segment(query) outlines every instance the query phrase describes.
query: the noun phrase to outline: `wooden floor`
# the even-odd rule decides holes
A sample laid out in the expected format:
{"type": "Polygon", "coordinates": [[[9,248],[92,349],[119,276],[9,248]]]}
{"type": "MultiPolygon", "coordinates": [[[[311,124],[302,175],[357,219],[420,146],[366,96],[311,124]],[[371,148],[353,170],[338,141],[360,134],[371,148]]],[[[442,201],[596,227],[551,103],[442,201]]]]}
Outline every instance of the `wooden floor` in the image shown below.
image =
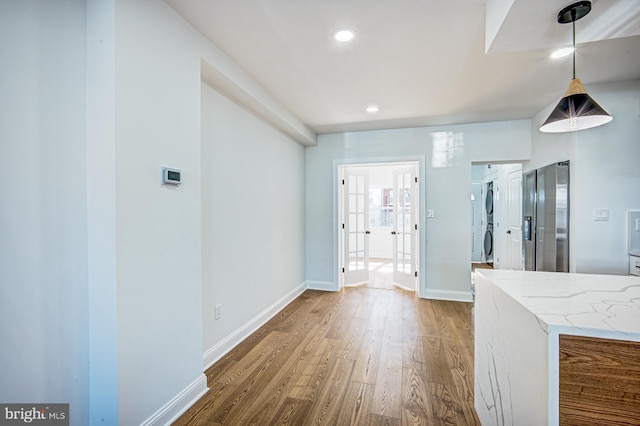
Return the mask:
{"type": "Polygon", "coordinates": [[[370,288],[376,288],[392,290],[396,288],[393,283],[393,263],[392,259],[374,258],[369,258],[369,278],[366,286],[370,288]]]}
{"type": "Polygon", "coordinates": [[[308,290],[264,326],[235,348],[207,371],[209,391],[174,424],[179,425],[313,425],[479,425],[473,406],[473,321],[471,313],[472,304],[419,299],[409,291],[356,287],[336,293],[308,290]]]}
{"type": "Polygon", "coordinates": [[[478,269],[493,269],[493,265],[492,264],[482,263],[472,263],[471,267],[472,271],[473,272],[478,269]]]}

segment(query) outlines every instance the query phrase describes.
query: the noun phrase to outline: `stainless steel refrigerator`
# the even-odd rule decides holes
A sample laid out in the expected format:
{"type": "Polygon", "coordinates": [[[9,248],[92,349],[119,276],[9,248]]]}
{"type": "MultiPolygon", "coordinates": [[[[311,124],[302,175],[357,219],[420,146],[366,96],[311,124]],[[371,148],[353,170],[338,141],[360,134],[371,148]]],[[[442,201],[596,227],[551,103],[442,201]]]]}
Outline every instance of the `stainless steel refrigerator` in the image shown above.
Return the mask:
{"type": "Polygon", "coordinates": [[[523,221],[522,225],[524,269],[531,271],[569,272],[569,161],[551,164],[524,174],[523,183],[523,221]]]}

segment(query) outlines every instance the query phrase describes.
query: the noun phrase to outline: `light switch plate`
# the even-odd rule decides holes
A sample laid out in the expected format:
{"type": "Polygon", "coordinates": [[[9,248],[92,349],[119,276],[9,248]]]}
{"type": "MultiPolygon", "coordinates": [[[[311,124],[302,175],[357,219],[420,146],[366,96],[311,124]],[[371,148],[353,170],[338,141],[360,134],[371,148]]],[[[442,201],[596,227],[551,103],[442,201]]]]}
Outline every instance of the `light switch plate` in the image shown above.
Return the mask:
{"type": "Polygon", "coordinates": [[[595,209],[594,210],[594,215],[593,220],[596,221],[608,221],[609,219],[609,209],[601,208],[597,208],[595,209]]]}
{"type": "Polygon", "coordinates": [[[426,215],[427,218],[434,218],[435,216],[434,210],[427,210],[426,215]]]}

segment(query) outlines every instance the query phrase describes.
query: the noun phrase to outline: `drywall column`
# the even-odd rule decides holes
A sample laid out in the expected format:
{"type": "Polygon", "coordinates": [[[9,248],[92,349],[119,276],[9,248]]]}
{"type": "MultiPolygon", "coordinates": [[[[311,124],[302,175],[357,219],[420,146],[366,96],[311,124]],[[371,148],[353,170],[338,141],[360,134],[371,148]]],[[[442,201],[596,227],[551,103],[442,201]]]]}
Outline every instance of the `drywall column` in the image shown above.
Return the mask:
{"type": "Polygon", "coordinates": [[[89,371],[90,377],[89,392],[90,424],[118,424],[118,329],[116,263],[115,146],[115,32],[115,0],[87,0],[87,130],[86,134],[87,152],[88,273],[89,293],[89,371]]]}
{"type": "Polygon", "coordinates": [[[86,9],[83,1],[63,0],[55,1],[0,1],[0,48],[2,59],[0,70],[0,179],[2,183],[0,209],[0,398],[3,403],[70,403],[71,425],[89,424],[88,294],[87,281],[87,221],[85,117],[86,9]]]}

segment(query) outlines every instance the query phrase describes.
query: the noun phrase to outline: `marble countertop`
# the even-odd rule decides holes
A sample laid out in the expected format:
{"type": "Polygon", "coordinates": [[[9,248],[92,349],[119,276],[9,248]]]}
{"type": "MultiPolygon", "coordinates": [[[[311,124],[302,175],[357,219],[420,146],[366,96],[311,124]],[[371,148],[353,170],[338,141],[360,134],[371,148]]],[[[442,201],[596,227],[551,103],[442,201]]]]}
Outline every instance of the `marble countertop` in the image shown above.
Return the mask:
{"type": "Polygon", "coordinates": [[[548,335],[552,330],[560,333],[636,341],[640,341],[640,277],[566,273],[495,270],[477,270],[476,273],[487,279],[536,316],[540,325],[548,335]]]}

